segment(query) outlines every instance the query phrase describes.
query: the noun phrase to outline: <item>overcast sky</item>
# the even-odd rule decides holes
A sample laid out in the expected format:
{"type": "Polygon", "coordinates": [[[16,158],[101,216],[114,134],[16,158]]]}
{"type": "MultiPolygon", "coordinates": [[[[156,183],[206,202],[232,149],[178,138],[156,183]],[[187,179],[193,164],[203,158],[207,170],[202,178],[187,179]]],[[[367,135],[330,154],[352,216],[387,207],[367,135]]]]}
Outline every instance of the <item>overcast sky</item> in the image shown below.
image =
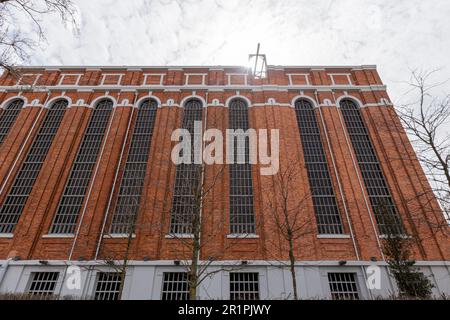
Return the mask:
{"type": "Polygon", "coordinates": [[[406,89],[400,82],[409,79],[409,68],[443,68],[435,80],[443,80],[450,75],[450,1],[394,0],[379,1],[347,0],[256,0],[250,1],[222,0],[133,0],[125,1],[103,0],[74,0],[79,10],[80,33],[75,37],[69,27],[64,29],[57,18],[47,18],[44,23],[48,41],[32,55],[30,64],[35,65],[246,65],[248,54],[255,51],[257,42],[261,43],[263,53],[267,54],[269,65],[345,65],[376,64],[393,100],[398,102],[406,89]]]}

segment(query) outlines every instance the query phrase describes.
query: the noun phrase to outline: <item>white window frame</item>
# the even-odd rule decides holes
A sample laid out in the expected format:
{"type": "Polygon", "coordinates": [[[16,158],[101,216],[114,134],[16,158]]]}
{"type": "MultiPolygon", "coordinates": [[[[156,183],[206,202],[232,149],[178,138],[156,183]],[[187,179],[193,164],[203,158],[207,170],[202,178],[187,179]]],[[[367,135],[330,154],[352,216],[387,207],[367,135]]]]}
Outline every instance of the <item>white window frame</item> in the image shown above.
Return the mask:
{"type": "Polygon", "coordinates": [[[58,86],[62,86],[63,84],[64,78],[67,76],[77,76],[77,79],[74,85],[77,86],[79,85],[79,80],[80,82],[81,76],[84,74],[78,74],[80,73],[75,74],[67,73],[62,73],[60,76],[60,80],[58,82],[58,86]]]}
{"type": "Polygon", "coordinates": [[[311,85],[310,76],[310,74],[308,73],[289,73],[285,75],[287,75],[289,80],[289,85],[296,85],[293,82],[293,76],[302,76],[304,77],[306,81],[306,85],[309,86],[311,85]]]}
{"type": "Polygon", "coordinates": [[[150,85],[146,83],[149,76],[159,76],[160,78],[159,85],[161,85],[161,87],[164,83],[164,79],[166,75],[166,73],[144,73],[143,75],[144,77],[142,85],[143,86],[150,85]]]}

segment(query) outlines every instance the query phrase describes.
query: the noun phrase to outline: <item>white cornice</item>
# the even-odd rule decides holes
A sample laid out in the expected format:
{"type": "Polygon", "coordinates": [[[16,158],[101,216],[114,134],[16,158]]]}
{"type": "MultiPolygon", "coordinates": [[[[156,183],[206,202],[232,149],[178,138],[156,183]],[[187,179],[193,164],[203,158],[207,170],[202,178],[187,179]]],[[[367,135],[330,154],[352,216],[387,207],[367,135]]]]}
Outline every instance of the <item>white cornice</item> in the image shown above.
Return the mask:
{"type": "MultiPolygon", "coordinates": [[[[229,65],[219,65],[213,66],[209,65],[201,66],[188,66],[190,65],[182,66],[126,66],[128,65],[120,66],[72,66],[54,66],[50,65],[48,66],[19,66],[16,68],[27,70],[40,69],[38,70],[47,69],[54,69],[65,70],[69,69],[98,70],[98,69],[105,70],[123,70],[125,71],[130,69],[134,70],[139,69],[182,69],[180,70],[189,69],[202,69],[219,70],[236,68],[238,69],[247,70],[247,67],[243,66],[229,65]]],[[[296,65],[268,65],[267,68],[272,70],[295,69],[310,69],[314,70],[323,69],[376,69],[377,65],[334,65],[312,65],[308,66],[296,65]]]]}
{"type": "MultiPolygon", "coordinates": [[[[334,90],[347,90],[370,91],[382,91],[386,90],[386,85],[359,86],[357,85],[303,85],[236,85],[216,85],[212,86],[208,85],[195,85],[183,86],[175,85],[171,86],[161,85],[130,86],[114,85],[84,86],[64,85],[57,86],[39,86],[39,91],[52,90],[61,90],[66,91],[70,90],[75,91],[98,91],[102,90],[106,91],[110,90],[129,91],[155,90],[168,91],[193,90],[221,91],[226,90],[244,90],[267,91],[305,90],[329,91],[334,90]]],[[[0,91],[23,91],[23,86],[0,86],[0,91]]],[[[30,88],[26,91],[37,91],[36,88],[30,88]]]]}

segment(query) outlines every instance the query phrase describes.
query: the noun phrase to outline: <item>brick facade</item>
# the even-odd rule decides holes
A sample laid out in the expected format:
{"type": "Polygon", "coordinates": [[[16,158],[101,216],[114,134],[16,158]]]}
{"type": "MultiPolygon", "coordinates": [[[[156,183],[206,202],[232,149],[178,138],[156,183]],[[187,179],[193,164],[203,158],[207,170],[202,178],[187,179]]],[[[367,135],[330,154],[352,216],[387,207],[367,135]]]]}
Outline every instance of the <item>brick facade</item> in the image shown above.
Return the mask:
{"type": "MultiPolygon", "coordinates": [[[[107,210],[109,199],[117,194],[118,182],[114,179],[121,176],[131,136],[127,129],[133,127],[136,116],[133,107],[137,101],[150,95],[159,102],[138,221],[140,225],[132,242],[131,260],[172,260],[184,258],[187,254],[177,240],[166,237],[169,227],[172,189],[174,184],[175,166],[169,158],[174,144],[170,138],[173,131],[181,126],[182,101],[191,96],[199,97],[208,104],[207,127],[225,131],[228,124],[227,103],[231,97],[242,96],[250,100],[249,121],[251,129],[280,129],[280,164],[282,168],[293,161],[301,162],[297,193],[301,196],[310,193],[293,103],[297,97],[306,96],[318,106],[315,110],[345,232],[341,237],[321,237],[316,232],[297,239],[296,256],[299,261],[368,260],[374,258],[381,260],[380,239],[371,218],[372,210],[366,201],[367,192],[359,180],[360,174],[353,161],[354,153],[349,143],[337,103],[343,97],[349,97],[358,103],[394,200],[408,234],[417,235],[420,240],[414,248],[414,258],[421,261],[444,261],[450,259],[450,243],[444,230],[438,230],[434,226],[444,221],[436,200],[430,192],[430,187],[374,66],[342,67],[279,67],[271,66],[266,79],[254,79],[241,67],[207,67],[111,68],[58,67],[27,68],[19,82],[6,73],[0,79],[0,105],[16,96],[24,99],[26,104],[0,147],[0,204],[4,199],[47,109],[43,108],[60,96],[69,100],[69,105],[15,230],[14,234],[0,236],[0,260],[15,257],[25,260],[94,260],[98,245],[102,254],[109,252],[118,254],[126,249],[127,238],[100,237],[105,218],[107,226],[113,209],[107,210]],[[112,121],[93,177],[91,189],[84,199],[82,221],[77,236],[48,236],[49,229],[94,104],[101,96],[114,99],[112,121]]],[[[282,244],[279,235],[270,230],[263,208],[268,196],[264,191],[273,186],[273,177],[259,175],[259,165],[253,165],[254,203],[258,238],[229,239],[227,220],[229,208],[229,185],[226,165],[207,166],[205,179],[210,182],[221,169],[225,172],[215,185],[203,212],[205,237],[213,236],[202,252],[202,259],[213,256],[221,260],[287,260],[287,252],[279,249],[282,244]]],[[[309,200],[307,214],[315,222],[313,206],[309,200]]]]}

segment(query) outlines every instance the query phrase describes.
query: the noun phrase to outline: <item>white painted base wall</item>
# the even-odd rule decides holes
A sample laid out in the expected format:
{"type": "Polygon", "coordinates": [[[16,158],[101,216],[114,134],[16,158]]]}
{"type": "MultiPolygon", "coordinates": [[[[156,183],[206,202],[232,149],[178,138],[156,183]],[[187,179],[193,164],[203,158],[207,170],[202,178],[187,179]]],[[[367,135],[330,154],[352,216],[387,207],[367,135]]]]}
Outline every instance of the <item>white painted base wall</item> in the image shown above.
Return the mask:
{"type": "MultiPolygon", "coordinates": [[[[356,274],[359,295],[361,299],[373,299],[379,297],[387,297],[396,291],[395,281],[388,274],[388,270],[384,262],[373,262],[349,261],[344,265],[340,266],[338,261],[316,261],[312,262],[297,262],[296,271],[299,295],[301,299],[331,299],[328,277],[328,272],[350,272],[356,274]],[[368,266],[378,266],[380,271],[380,289],[369,290],[366,284],[367,270],[368,266]]],[[[0,293],[22,293],[27,291],[31,280],[31,273],[54,271],[61,272],[54,293],[63,296],[67,296],[87,298],[94,295],[97,273],[101,271],[112,271],[101,262],[51,261],[44,265],[38,261],[0,261],[0,293]],[[81,288],[73,290],[68,288],[67,283],[69,276],[66,272],[69,265],[80,266],[81,282],[81,288]]],[[[186,268],[182,266],[176,266],[173,261],[132,261],[127,271],[123,295],[123,299],[146,300],[161,300],[163,276],[163,272],[185,272],[186,268]]],[[[240,265],[240,261],[227,261],[210,267],[211,271],[225,267],[229,269],[231,265],[235,272],[259,272],[259,287],[261,299],[292,299],[292,283],[291,276],[287,263],[283,265],[279,262],[255,261],[248,261],[248,265],[240,265]]],[[[450,262],[438,261],[416,262],[421,272],[429,277],[434,286],[433,294],[437,296],[444,294],[450,295],[450,262]]],[[[199,299],[203,300],[214,299],[229,299],[229,271],[220,271],[205,279],[198,291],[199,299]]]]}

